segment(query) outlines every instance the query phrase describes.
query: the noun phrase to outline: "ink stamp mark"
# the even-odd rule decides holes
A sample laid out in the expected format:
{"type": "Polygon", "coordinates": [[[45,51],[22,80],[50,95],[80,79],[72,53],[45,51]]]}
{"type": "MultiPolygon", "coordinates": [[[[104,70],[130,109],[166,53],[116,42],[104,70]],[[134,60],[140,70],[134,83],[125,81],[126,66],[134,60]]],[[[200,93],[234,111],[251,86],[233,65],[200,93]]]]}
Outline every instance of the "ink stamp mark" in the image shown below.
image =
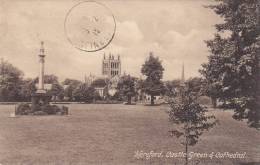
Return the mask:
{"type": "Polygon", "coordinates": [[[108,46],[113,39],[115,34],[116,28],[116,23],[115,18],[111,11],[103,4],[99,2],[91,1],[85,1],[77,4],[72,7],[68,12],[65,19],[64,24],[64,28],[66,36],[69,42],[76,48],[83,51],[89,52],[93,52],[101,50],[108,46]]]}

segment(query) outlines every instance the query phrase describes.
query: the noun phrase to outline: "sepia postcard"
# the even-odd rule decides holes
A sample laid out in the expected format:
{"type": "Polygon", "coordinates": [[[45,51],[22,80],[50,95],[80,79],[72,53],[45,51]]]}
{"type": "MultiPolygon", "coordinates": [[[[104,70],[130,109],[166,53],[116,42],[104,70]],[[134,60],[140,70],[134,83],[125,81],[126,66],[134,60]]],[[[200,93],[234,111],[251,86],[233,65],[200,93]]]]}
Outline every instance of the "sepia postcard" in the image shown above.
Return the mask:
{"type": "Polygon", "coordinates": [[[0,165],[260,165],[260,11],[260,0],[85,0],[0,0],[0,165]]]}

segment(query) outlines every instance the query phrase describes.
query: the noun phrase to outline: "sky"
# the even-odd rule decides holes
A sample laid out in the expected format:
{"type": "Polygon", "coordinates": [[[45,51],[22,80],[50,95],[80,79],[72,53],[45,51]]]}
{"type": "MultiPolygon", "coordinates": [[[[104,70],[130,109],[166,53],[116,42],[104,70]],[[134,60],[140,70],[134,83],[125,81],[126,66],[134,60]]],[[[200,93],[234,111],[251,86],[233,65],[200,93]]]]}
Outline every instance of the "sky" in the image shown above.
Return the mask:
{"type": "Polygon", "coordinates": [[[163,77],[164,80],[169,80],[181,78],[182,65],[184,62],[186,78],[198,76],[200,75],[198,71],[201,67],[202,63],[206,62],[209,52],[204,41],[211,39],[216,31],[214,25],[223,21],[212,10],[204,7],[204,6],[215,2],[208,0],[153,0],[149,1],[145,0],[96,0],[111,10],[115,18],[117,27],[114,38],[106,48],[96,52],[86,52],[75,48],[68,40],[64,31],[64,23],[66,15],[72,7],[82,1],[76,0],[15,0],[11,1],[5,0],[0,0],[0,57],[5,59],[24,72],[24,77],[29,78],[34,78],[38,76],[39,70],[38,56],[40,47],[40,42],[44,40],[46,53],[45,64],[45,73],[57,75],[60,81],[69,78],[84,80],[84,76],[91,73],[97,76],[101,76],[101,66],[103,55],[111,53],[116,55],[120,54],[122,63],[122,72],[139,77],[141,74],[141,67],[151,52],[160,59],[165,70],[163,77]]]}

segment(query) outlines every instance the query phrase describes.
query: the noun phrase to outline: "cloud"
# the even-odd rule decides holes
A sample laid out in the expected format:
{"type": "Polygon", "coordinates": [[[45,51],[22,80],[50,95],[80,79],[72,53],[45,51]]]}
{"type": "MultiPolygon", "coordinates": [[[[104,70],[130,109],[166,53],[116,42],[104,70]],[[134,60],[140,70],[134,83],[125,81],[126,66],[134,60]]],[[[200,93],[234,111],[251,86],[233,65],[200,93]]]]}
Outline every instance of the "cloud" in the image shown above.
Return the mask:
{"type": "Polygon", "coordinates": [[[115,36],[111,43],[104,49],[100,51],[91,53],[78,50],[74,46],[69,43],[63,32],[65,15],[72,6],[75,5],[75,1],[68,2],[62,1],[13,1],[5,1],[4,11],[0,11],[0,19],[5,18],[0,23],[7,26],[6,30],[0,26],[0,55],[25,72],[25,77],[36,77],[38,74],[38,53],[41,39],[45,41],[46,53],[46,73],[57,75],[62,80],[65,78],[74,78],[83,80],[85,74],[94,73],[92,74],[101,75],[101,64],[104,53],[108,54],[110,52],[116,55],[120,53],[122,62],[122,70],[139,77],[141,66],[151,51],[162,60],[163,65],[165,69],[164,75],[164,79],[171,79],[180,77],[182,61],[184,62],[187,76],[194,76],[198,75],[198,69],[202,62],[206,60],[208,52],[204,40],[210,39],[214,31],[213,24],[220,21],[209,9],[205,9],[202,4],[210,3],[206,0],[194,1],[154,1],[150,2],[142,1],[103,1],[112,10],[117,22],[117,27],[115,36]]]}
{"type": "Polygon", "coordinates": [[[119,45],[125,46],[134,45],[140,43],[143,39],[144,36],[143,35],[138,26],[136,22],[132,21],[125,21],[121,22],[117,22],[116,36],[115,39],[114,43],[115,43],[119,45]]]}

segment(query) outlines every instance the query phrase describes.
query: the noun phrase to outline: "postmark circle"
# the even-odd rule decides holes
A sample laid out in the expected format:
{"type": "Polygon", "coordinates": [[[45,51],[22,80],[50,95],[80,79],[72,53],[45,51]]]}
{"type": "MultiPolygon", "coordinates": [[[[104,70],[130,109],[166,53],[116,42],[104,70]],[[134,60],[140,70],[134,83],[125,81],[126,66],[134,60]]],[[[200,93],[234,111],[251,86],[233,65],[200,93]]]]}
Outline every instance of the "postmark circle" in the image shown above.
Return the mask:
{"type": "Polygon", "coordinates": [[[94,52],[103,49],[110,44],[114,37],[116,29],[116,22],[114,16],[110,10],[103,4],[95,1],[85,1],[77,4],[70,9],[67,14],[64,23],[64,30],[67,38],[70,43],[76,48],[83,51],[90,52],[94,52]]]}

